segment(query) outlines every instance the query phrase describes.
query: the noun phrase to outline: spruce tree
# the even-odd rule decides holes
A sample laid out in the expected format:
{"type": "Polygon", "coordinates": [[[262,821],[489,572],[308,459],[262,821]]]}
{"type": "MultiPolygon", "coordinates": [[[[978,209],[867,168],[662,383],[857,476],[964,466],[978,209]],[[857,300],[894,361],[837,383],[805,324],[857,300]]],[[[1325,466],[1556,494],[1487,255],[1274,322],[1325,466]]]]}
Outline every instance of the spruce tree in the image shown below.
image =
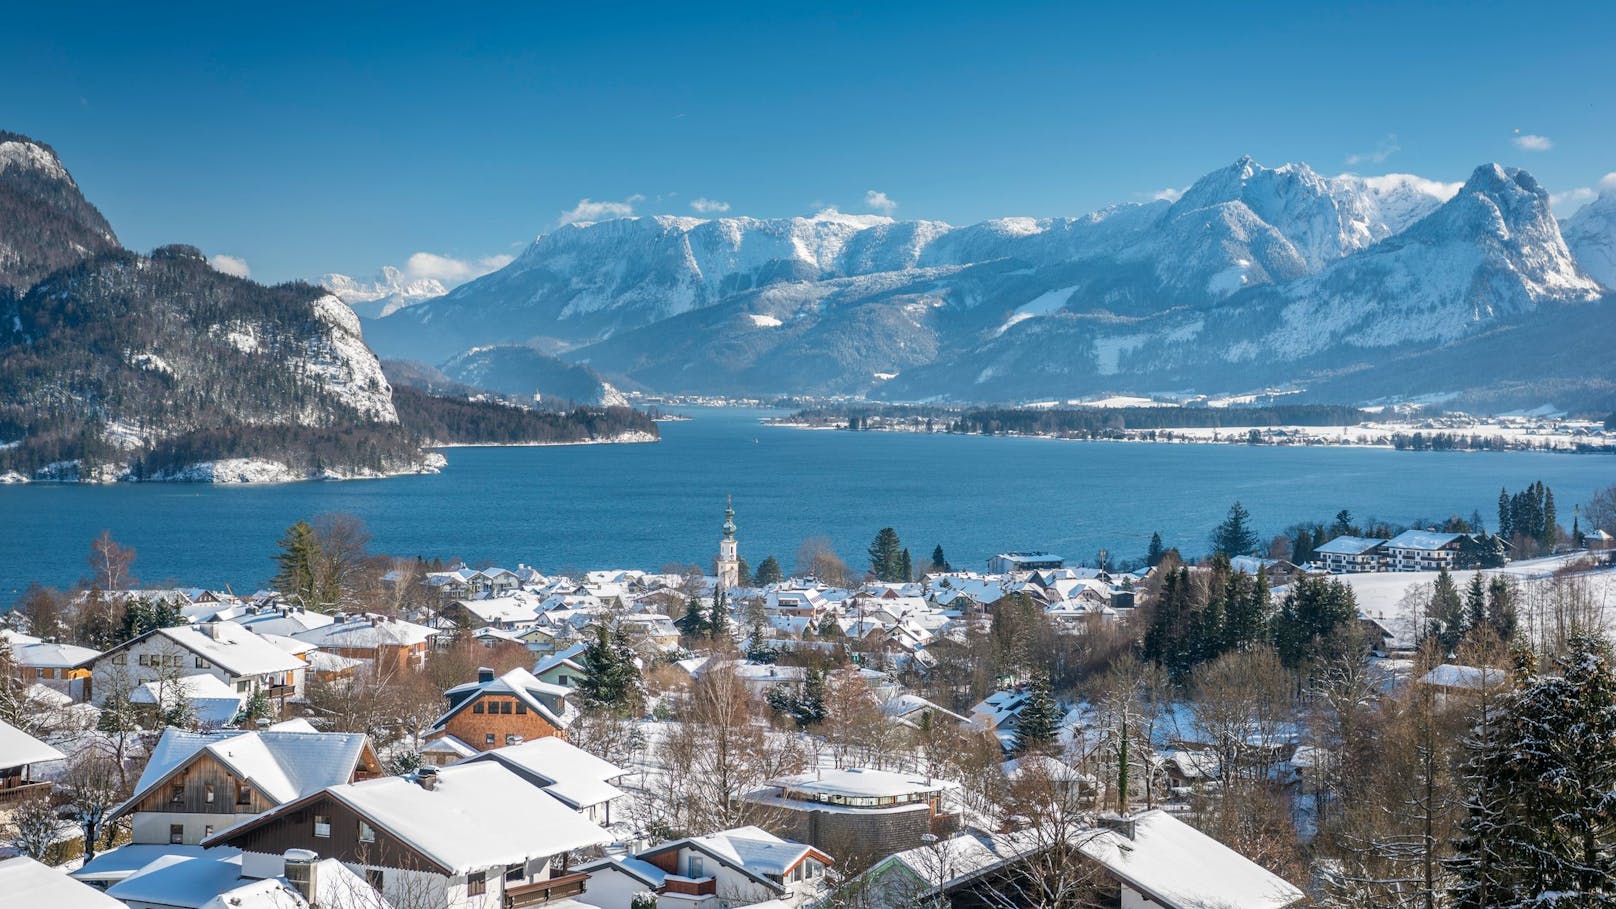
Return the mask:
{"type": "Polygon", "coordinates": [[[901,553],[899,575],[899,580],[904,583],[908,583],[914,580],[912,561],[910,553],[908,549],[904,548],[901,553]]]}
{"type": "Polygon", "coordinates": [[[1511,520],[1512,516],[1511,500],[1506,488],[1501,487],[1498,502],[1498,535],[1506,539],[1513,539],[1514,533],[1511,520]]]}
{"type": "Polygon", "coordinates": [[[1052,693],[1048,676],[1039,672],[1033,676],[1030,686],[1028,699],[1019,714],[1014,736],[1014,749],[1019,754],[1038,753],[1050,749],[1056,743],[1061,715],[1052,693]]]}
{"type": "Polygon", "coordinates": [[[1465,593],[1466,630],[1472,629],[1487,623],[1487,607],[1486,586],[1480,571],[1476,571],[1472,576],[1465,593]]]}
{"type": "Polygon", "coordinates": [[[1539,543],[1546,550],[1551,551],[1558,541],[1558,530],[1554,496],[1551,489],[1544,487],[1544,496],[1542,510],[1542,525],[1540,529],[1539,543]]]}
{"type": "Polygon", "coordinates": [[[276,559],[279,569],[271,583],[286,598],[306,608],[316,609],[325,604],[320,604],[320,546],[313,527],[306,521],[298,521],[287,530],[278,544],[281,550],[276,559]]]}
{"type": "Polygon", "coordinates": [[[1148,546],[1146,558],[1146,563],[1148,567],[1153,567],[1160,563],[1164,552],[1163,544],[1159,532],[1153,532],[1148,546]]]}
{"type": "Polygon", "coordinates": [[[931,560],[931,572],[938,573],[952,571],[945,557],[943,548],[939,542],[934,549],[931,560]]]}
{"type": "Polygon", "coordinates": [[[1465,607],[1460,594],[1450,574],[1444,565],[1433,584],[1429,612],[1428,633],[1435,638],[1444,656],[1452,653],[1467,630],[1465,607]]]}
{"type": "Polygon", "coordinates": [[[1224,521],[1214,530],[1211,540],[1212,552],[1229,556],[1249,555],[1257,548],[1259,541],[1258,534],[1250,527],[1250,514],[1237,500],[1230,508],[1224,521]]]}
{"type": "Polygon", "coordinates": [[[703,606],[699,598],[691,597],[687,602],[684,614],[675,624],[683,634],[693,637],[701,635],[708,630],[708,620],[703,606]]]}
{"type": "Polygon", "coordinates": [[[727,593],[721,585],[715,593],[712,609],[706,623],[709,636],[715,639],[728,633],[729,621],[727,593]]]}
{"type": "Polygon", "coordinates": [[[783,572],[777,559],[772,555],[765,558],[759,565],[754,577],[754,584],[761,587],[779,583],[784,580],[783,572]]]}
{"type": "Polygon", "coordinates": [[[895,528],[887,527],[880,530],[868,550],[871,572],[877,580],[891,582],[899,580],[899,574],[902,568],[902,545],[895,528]]]}
{"type": "Polygon", "coordinates": [[[1490,583],[1488,591],[1487,620],[1500,640],[1507,643],[1512,640],[1517,628],[1517,620],[1515,604],[1515,590],[1510,581],[1501,576],[1495,576],[1490,583]]]}

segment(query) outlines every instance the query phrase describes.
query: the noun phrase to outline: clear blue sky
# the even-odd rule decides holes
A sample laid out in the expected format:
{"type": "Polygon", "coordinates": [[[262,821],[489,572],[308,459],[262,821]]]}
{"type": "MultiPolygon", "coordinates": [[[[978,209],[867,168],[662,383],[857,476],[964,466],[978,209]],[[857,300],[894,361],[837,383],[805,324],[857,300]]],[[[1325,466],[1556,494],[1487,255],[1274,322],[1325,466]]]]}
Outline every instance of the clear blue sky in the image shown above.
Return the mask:
{"type": "Polygon", "coordinates": [[[321,5],[217,4],[164,13],[147,4],[13,4],[0,27],[0,126],[52,143],[129,247],[185,242],[247,260],[255,277],[273,280],[337,270],[361,275],[423,251],[470,260],[514,252],[584,199],[631,202],[636,213],[690,213],[698,197],[727,203],[731,215],[805,215],[824,205],[865,212],[872,189],[897,202],[894,215],[965,223],[993,216],[1075,214],[1183,185],[1247,152],[1268,165],[1301,159],[1324,173],[1401,171],[1454,181],[1492,159],[1527,167],[1555,193],[1593,186],[1616,167],[1616,7],[1610,3],[1472,4],[1242,4],[1019,5],[935,2],[826,11],[809,4],[541,4],[321,5]],[[1547,149],[1519,148],[1516,133],[1546,138],[1547,149]]]}

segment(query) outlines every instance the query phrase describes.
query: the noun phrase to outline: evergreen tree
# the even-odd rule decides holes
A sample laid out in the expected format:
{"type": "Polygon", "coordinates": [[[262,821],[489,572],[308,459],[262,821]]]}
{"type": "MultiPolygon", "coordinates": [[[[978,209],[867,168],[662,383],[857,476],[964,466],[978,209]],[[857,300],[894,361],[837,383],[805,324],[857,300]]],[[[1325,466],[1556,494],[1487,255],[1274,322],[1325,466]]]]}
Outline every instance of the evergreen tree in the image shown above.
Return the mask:
{"type": "Polygon", "coordinates": [[[1486,587],[1482,574],[1477,570],[1472,576],[1465,593],[1465,610],[1467,631],[1488,623],[1486,587]]]}
{"type": "Polygon", "coordinates": [[[1503,576],[1495,576],[1489,584],[1487,611],[1487,622],[1501,641],[1507,643],[1512,640],[1517,628],[1517,620],[1515,602],[1515,587],[1503,576]]]}
{"type": "Polygon", "coordinates": [[[1061,715],[1053,696],[1048,675],[1038,672],[1031,680],[1028,699],[1019,714],[1014,735],[1014,749],[1019,754],[1039,753],[1049,749],[1056,743],[1061,715]]]}
{"type": "Polygon", "coordinates": [[[1351,588],[1339,579],[1319,577],[1301,577],[1290,587],[1274,620],[1273,638],[1282,661],[1288,668],[1299,668],[1339,655],[1351,643],[1357,616],[1357,604],[1351,588]]]}
{"type": "Polygon", "coordinates": [[[898,581],[902,566],[902,547],[900,539],[894,528],[887,527],[880,530],[868,550],[871,572],[877,580],[891,582],[898,581]]]}
{"type": "Polygon", "coordinates": [[[1163,543],[1159,532],[1153,532],[1148,546],[1146,558],[1146,563],[1148,567],[1153,567],[1159,564],[1164,553],[1163,543]]]}
{"type": "Polygon", "coordinates": [[[910,553],[908,549],[904,548],[901,553],[899,574],[901,582],[908,583],[914,580],[912,561],[910,553]]]}
{"type": "Polygon", "coordinates": [[[1303,566],[1314,559],[1316,548],[1319,544],[1315,542],[1313,534],[1310,528],[1303,526],[1297,532],[1296,538],[1293,544],[1291,562],[1298,566],[1303,566]]]}
{"type": "Polygon", "coordinates": [[[279,569],[271,583],[286,598],[306,608],[316,609],[323,605],[320,601],[320,547],[314,528],[306,521],[298,521],[288,529],[278,544],[281,550],[276,559],[279,569]]]}
{"type": "Polygon", "coordinates": [[[1269,584],[1265,568],[1260,568],[1254,580],[1244,575],[1235,575],[1226,586],[1224,594],[1225,639],[1222,652],[1245,650],[1264,641],[1269,623],[1269,584]]]}
{"type": "Polygon", "coordinates": [[[1166,572],[1160,587],[1151,620],[1143,642],[1144,658],[1157,662],[1177,679],[1191,667],[1191,661],[1184,645],[1185,634],[1192,619],[1192,584],[1187,568],[1180,567],[1166,572]]]}
{"type": "Polygon", "coordinates": [[[1249,512],[1237,501],[1230,508],[1224,521],[1214,530],[1211,540],[1212,552],[1230,556],[1248,555],[1257,549],[1259,542],[1258,534],[1251,528],[1249,512]]]}
{"type": "Polygon", "coordinates": [[[754,578],[755,586],[766,586],[779,583],[784,580],[783,572],[777,559],[772,555],[767,557],[759,565],[754,578]]]}
{"type": "Polygon", "coordinates": [[[1553,491],[1544,487],[1544,495],[1542,509],[1542,524],[1539,535],[1539,543],[1546,550],[1552,550],[1558,541],[1558,534],[1557,519],[1553,491]]]}
{"type": "Polygon", "coordinates": [[[828,714],[825,696],[825,671],[816,668],[808,671],[802,695],[798,702],[797,711],[799,725],[805,728],[821,722],[828,714]]]}
{"type": "Polygon", "coordinates": [[[751,587],[754,583],[754,579],[752,571],[744,557],[737,556],[737,582],[740,587],[751,587]]]}
{"type": "Polygon", "coordinates": [[[684,615],[674,623],[684,635],[695,637],[704,634],[709,628],[708,620],[704,607],[698,597],[691,597],[687,602],[684,615]]]}
{"type": "Polygon", "coordinates": [[[1511,521],[1512,513],[1510,496],[1505,488],[1501,487],[1498,502],[1498,535],[1506,539],[1513,539],[1514,533],[1511,521]]]}
{"type": "Polygon", "coordinates": [[[639,678],[632,651],[620,627],[609,629],[604,622],[595,627],[595,638],[585,649],[581,661],[585,671],[578,684],[578,694],[585,704],[619,713],[629,712],[639,703],[639,678]]]}
{"type": "Polygon", "coordinates": [[[934,549],[931,560],[931,571],[937,573],[948,572],[952,570],[945,557],[943,548],[939,542],[934,549]]]}
{"type": "Polygon", "coordinates": [[[1427,633],[1435,638],[1444,657],[1452,653],[1467,630],[1465,605],[1451,576],[1444,565],[1433,583],[1429,612],[1427,633]]]}
{"type": "Polygon", "coordinates": [[[1352,517],[1349,510],[1343,508],[1336,516],[1331,528],[1332,534],[1332,538],[1335,537],[1351,535],[1353,531],[1352,517]]]}
{"type": "Polygon", "coordinates": [[[727,634],[729,623],[729,615],[727,593],[721,585],[716,591],[711,612],[706,623],[709,636],[716,639],[727,634]]]}

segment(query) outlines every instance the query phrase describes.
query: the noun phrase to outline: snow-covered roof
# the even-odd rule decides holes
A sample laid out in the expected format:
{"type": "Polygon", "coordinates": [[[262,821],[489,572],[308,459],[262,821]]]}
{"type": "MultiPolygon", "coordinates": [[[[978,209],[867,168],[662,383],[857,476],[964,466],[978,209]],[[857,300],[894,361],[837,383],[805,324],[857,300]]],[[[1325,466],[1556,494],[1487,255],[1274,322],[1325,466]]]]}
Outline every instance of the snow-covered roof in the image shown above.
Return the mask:
{"type": "Polygon", "coordinates": [[[655,865],[633,856],[609,856],[577,866],[579,871],[597,873],[608,868],[615,869],[639,880],[652,889],[661,888],[667,877],[667,873],[655,865]]]}
{"type": "Polygon", "coordinates": [[[565,709],[565,699],[574,692],[569,688],[540,681],[528,670],[517,667],[489,682],[471,682],[454,687],[445,692],[453,706],[435,721],[432,728],[440,728],[453,716],[482,694],[510,694],[559,729],[566,729],[574,713],[565,709]],[[562,712],[555,712],[540,699],[540,694],[558,698],[563,706],[562,712]]]}
{"type": "Polygon", "coordinates": [[[1503,669],[1488,667],[1477,667],[1455,664],[1441,664],[1427,672],[1420,680],[1421,683],[1435,687],[1455,689],[1479,689],[1503,684],[1509,676],[1503,669]]]}
{"type": "Polygon", "coordinates": [[[279,635],[288,637],[314,628],[323,627],[334,623],[334,618],[327,614],[295,607],[274,607],[240,615],[229,620],[262,635],[279,635]]]}
{"type": "Polygon", "coordinates": [[[32,764],[65,759],[65,755],[59,750],[19,729],[0,720],[0,768],[11,768],[32,764]]]}
{"type": "MultiPolygon", "coordinates": [[[[230,722],[239,712],[247,696],[236,691],[234,687],[212,675],[201,673],[177,679],[177,683],[190,703],[197,720],[204,725],[217,726],[230,722]]],[[[137,686],[130,694],[130,701],[137,704],[162,705],[163,682],[154,679],[137,686]]]]}
{"type": "Polygon", "coordinates": [[[131,875],[109,887],[105,895],[128,904],[142,903],[189,909],[200,909],[220,893],[231,889],[241,882],[241,861],[239,855],[221,859],[210,856],[175,855],[161,856],[131,875]]]}
{"type": "Polygon", "coordinates": [[[1158,809],[1134,814],[1132,838],[1110,830],[1099,836],[1085,838],[1080,845],[1082,851],[1156,904],[1172,909],[1202,909],[1209,906],[1238,906],[1244,909],[1280,909],[1298,903],[1305,895],[1296,887],[1197,829],[1158,809]]]}
{"type": "Polygon", "coordinates": [[[125,808],[134,805],[152,789],[204,751],[259,790],[269,800],[280,804],[351,779],[369,741],[364,733],[306,732],[288,730],[234,731],[195,733],[171,728],[164,731],[125,808]]]}
{"type": "Polygon", "coordinates": [[[29,668],[45,668],[64,669],[76,666],[93,659],[99,655],[99,651],[74,645],[39,641],[19,644],[13,642],[12,649],[13,655],[18,665],[29,668]]]}
{"type": "Polygon", "coordinates": [[[828,797],[836,796],[855,797],[890,797],[939,792],[959,788],[957,783],[916,774],[901,773],[865,768],[827,769],[783,777],[769,781],[769,785],[797,793],[828,797]]]}
{"type": "Polygon", "coordinates": [[[576,809],[581,809],[622,797],[627,793],[608,782],[627,774],[628,770],[597,757],[557,737],[549,736],[520,744],[478,753],[463,763],[494,761],[505,765],[518,773],[538,778],[543,789],[576,809]]]}
{"type": "Polygon", "coordinates": [[[300,670],[305,666],[302,661],[239,625],[227,622],[157,629],[116,648],[111,653],[154,635],[162,637],[236,676],[243,676],[300,670]]]}
{"type": "Polygon", "coordinates": [[[1368,538],[1353,536],[1338,536],[1315,548],[1314,552],[1320,554],[1349,555],[1361,555],[1385,544],[1386,540],[1378,538],[1368,538]]]}
{"type": "MultiPolygon", "coordinates": [[[[610,835],[500,764],[478,762],[437,769],[431,789],[405,777],[386,777],[330,787],[324,792],[453,874],[501,864],[516,864],[610,841],[610,835]]],[[[297,810],[304,800],[277,807],[206,842],[219,842],[297,810]]]]}
{"type": "Polygon", "coordinates": [[[124,904],[98,890],[70,877],[59,869],[46,866],[26,856],[0,860],[0,894],[4,894],[5,905],[20,907],[48,907],[52,909],[125,909],[124,904]]]}
{"type": "Polygon", "coordinates": [[[1416,530],[1408,530],[1386,542],[1387,549],[1406,549],[1424,551],[1440,550],[1464,534],[1416,530]]]}
{"type": "Polygon", "coordinates": [[[103,887],[110,883],[125,879],[159,858],[166,856],[193,857],[207,855],[223,858],[239,855],[241,851],[228,847],[217,847],[205,850],[199,845],[159,844],[131,844],[100,852],[76,871],[72,872],[72,877],[80,881],[94,882],[103,887]]]}
{"type": "Polygon", "coordinates": [[[576,643],[541,659],[536,663],[532,671],[535,676],[541,675],[551,669],[564,665],[582,672],[585,668],[579,661],[589,645],[585,643],[576,643]]]}
{"type": "Polygon", "coordinates": [[[744,826],[711,834],[687,838],[688,843],[701,846],[707,852],[721,858],[729,864],[749,870],[756,874],[780,876],[786,873],[812,850],[808,845],[783,839],[754,826],[744,826]]]}
{"type": "Polygon", "coordinates": [[[436,753],[448,754],[458,758],[464,758],[479,754],[478,750],[453,735],[444,734],[433,740],[421,748],[421,754],[436,753]]]}
{"type": "Polygon", "coordinates": [[[355,617],[293,634],[293,638],[327,648],[366,649],[380,647],[408,647],[423,643],[439,633],[433,629],[403,620],[373,615],[355,617]]]}

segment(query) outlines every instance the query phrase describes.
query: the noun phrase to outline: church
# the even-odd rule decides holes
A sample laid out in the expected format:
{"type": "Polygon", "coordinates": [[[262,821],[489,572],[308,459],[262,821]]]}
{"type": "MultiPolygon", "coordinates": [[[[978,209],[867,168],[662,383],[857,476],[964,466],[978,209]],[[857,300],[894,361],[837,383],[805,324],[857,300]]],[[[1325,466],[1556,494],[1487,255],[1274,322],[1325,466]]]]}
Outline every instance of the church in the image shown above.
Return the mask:
{"type": "Polygon", "coordinates": [[[715,562],[715,569],[718,589],[730,589],[739,586],[739,559],[735,533],[737,528],[734,522],[734,512],[732,498],[727,498],[725,520],[722,529],[723,536],[720,542],[718,556],[715,562]]]}

